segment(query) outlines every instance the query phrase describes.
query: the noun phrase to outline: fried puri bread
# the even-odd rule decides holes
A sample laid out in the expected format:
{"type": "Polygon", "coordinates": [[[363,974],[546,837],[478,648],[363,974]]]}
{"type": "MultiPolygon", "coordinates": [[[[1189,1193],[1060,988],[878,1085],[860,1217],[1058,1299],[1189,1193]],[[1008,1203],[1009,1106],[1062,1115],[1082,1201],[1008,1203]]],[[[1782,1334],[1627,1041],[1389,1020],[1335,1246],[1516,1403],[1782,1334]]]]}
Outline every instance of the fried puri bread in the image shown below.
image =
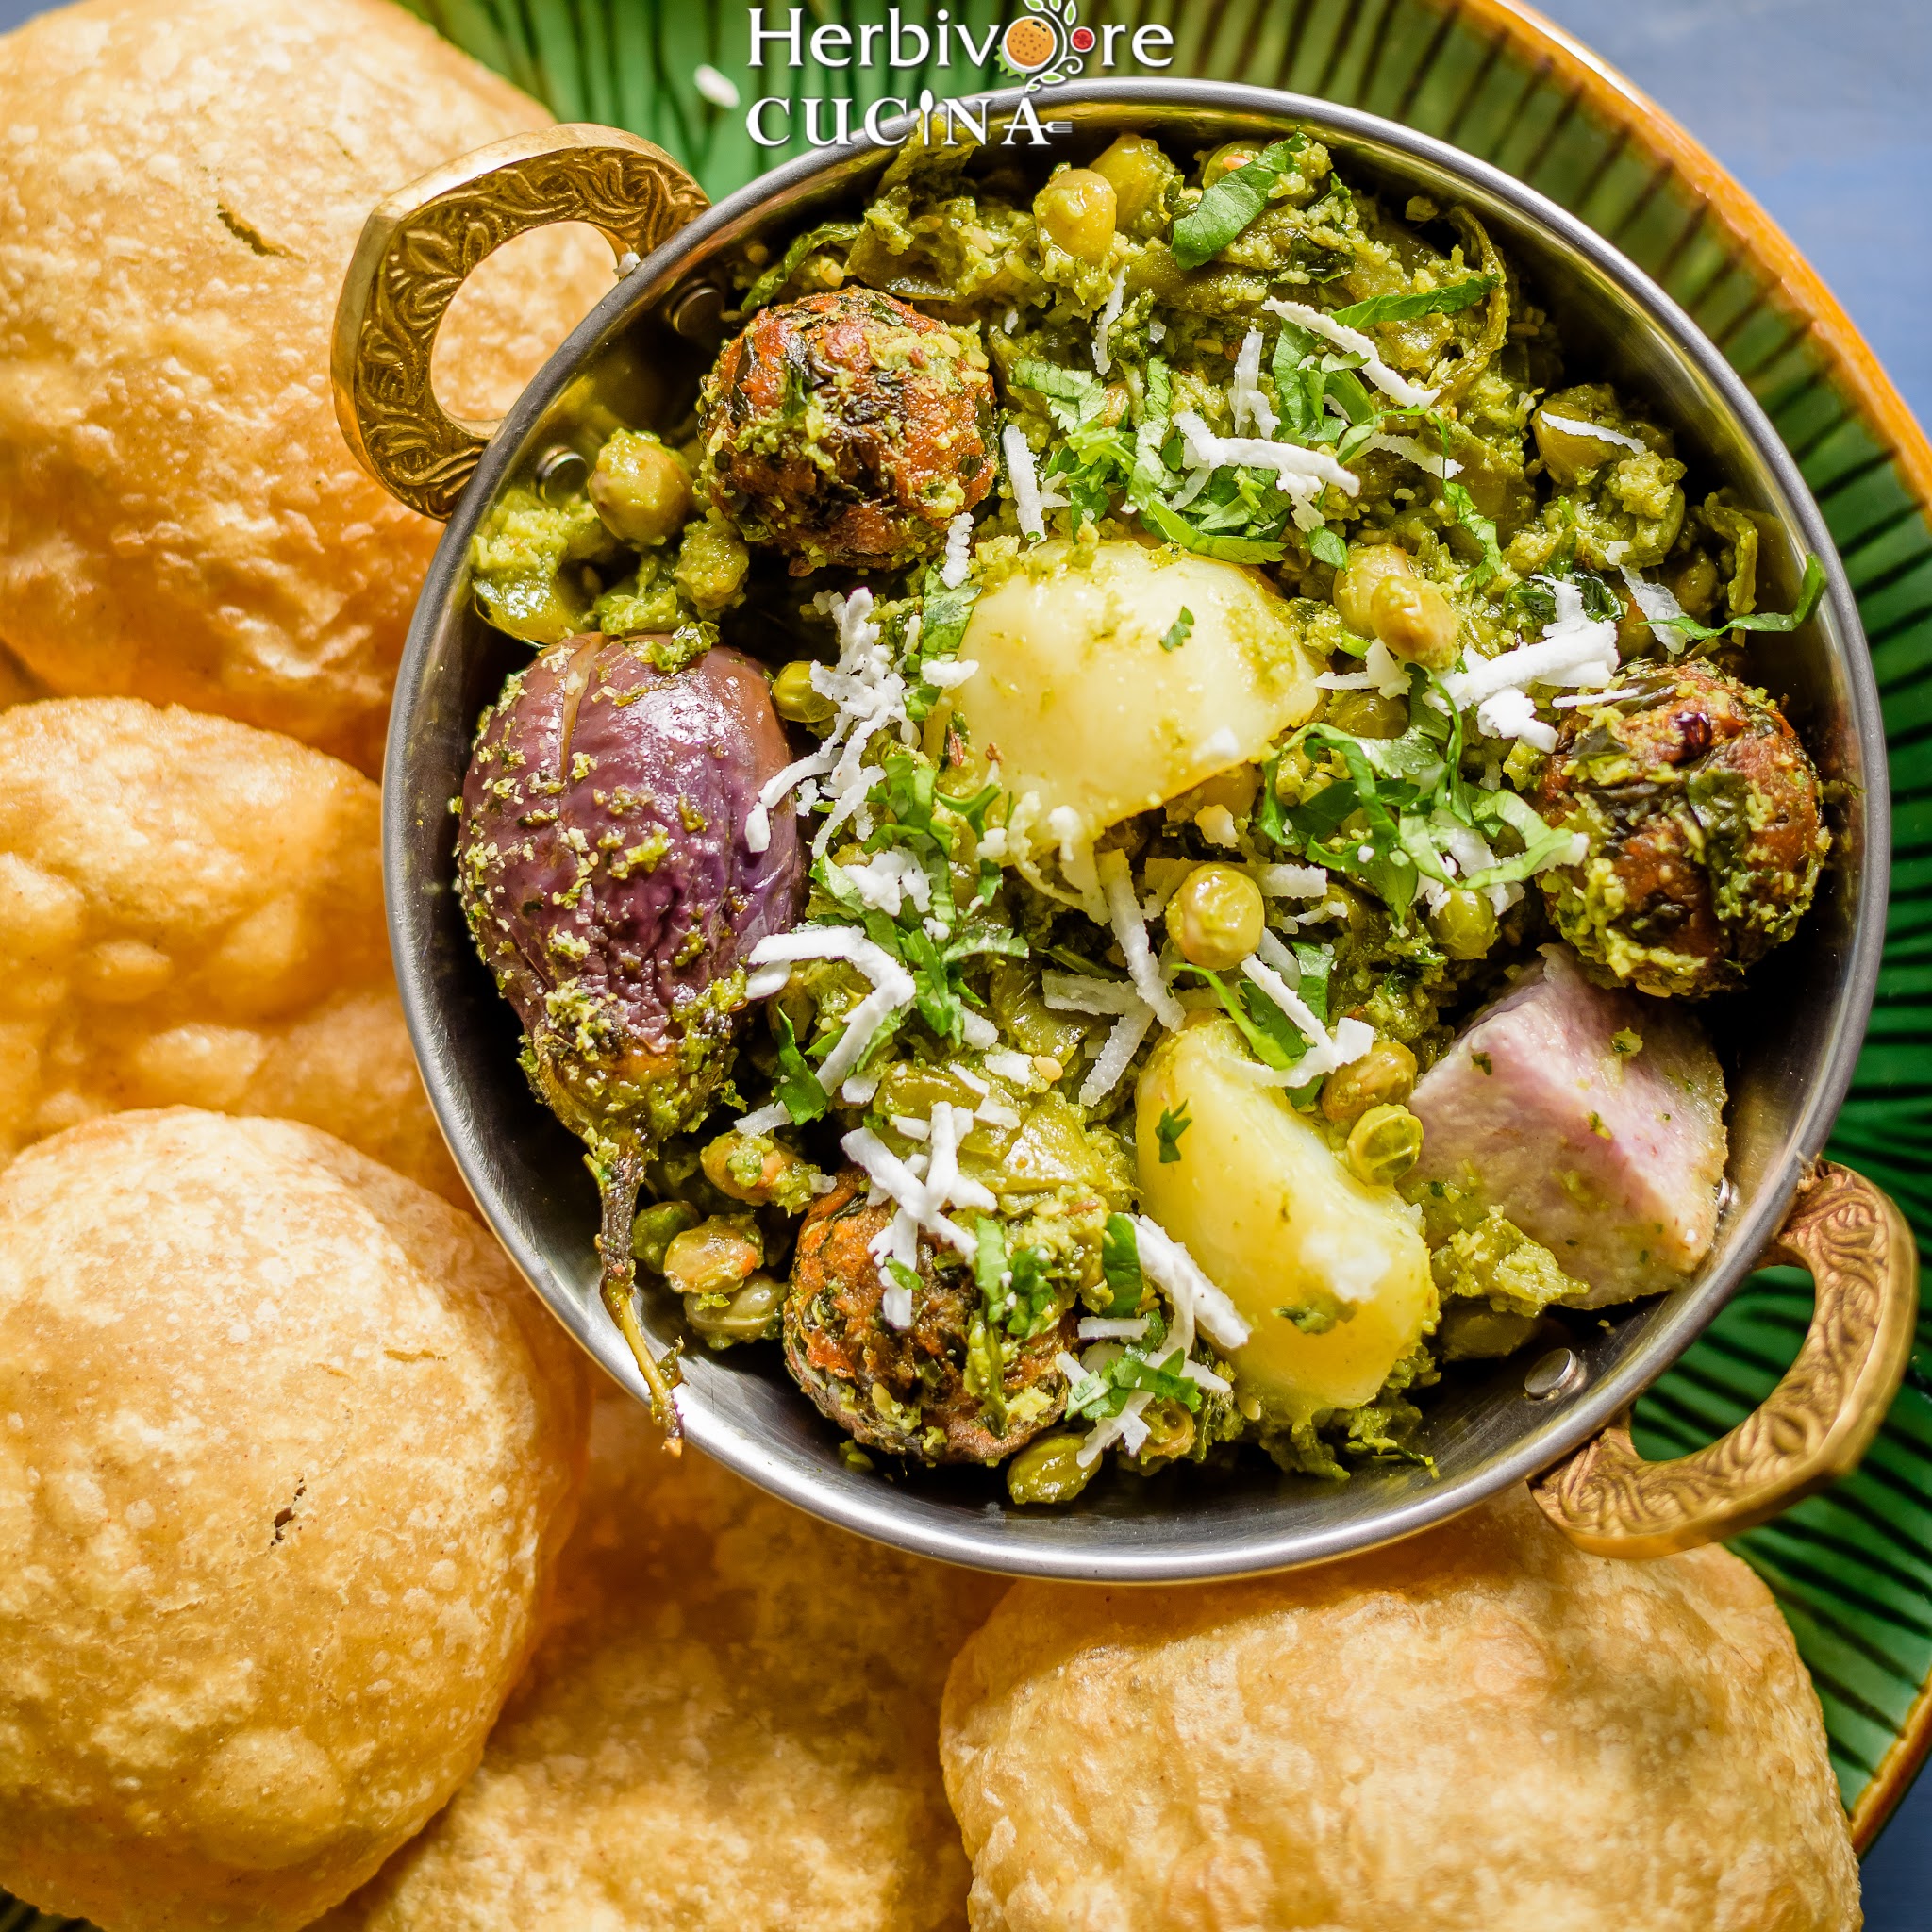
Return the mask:
{"type": "Polygon", "coordinates": [[[1247,1584],[1140,1591],[1020,1584],[961,1653],[947,1683],[941,1743],[948,1790],[974,1861],[973,1932],[1244,1932],[1261,1926],[1327,1932],[1852,1932],[1860,1923],[1857,1876],[1816,1698],[1770,1594],[1742,1562],[1715,1547],[1647,1563],[1607,1561],[1573,1549],[1522,1493],[1366,1557],[1247,1584]]]}
{"type": "Polygon", "coordinates": [[[374,1872],[462,1783],[528,1654],[581,1477],[589,1394],[583,1361],[476,1221],[315,1128],[176,1109],[110,1115],[41,1143],[0,1175],[0,1887],[119,1932],[274,1932],[305,1924],[374,1872]]]}
{"type": "Polygon", "coordinates": [[[952,1654],[1002,1591],[1000,1582],[897,1554],[817,1524],[687,1451],[676,1462],[663,1455],[644,1411],[623,1397],[596,1403],[586,1504],[561,1569],[558,1619],[491,1739],[481,1768],[433,1825],[324,1925],[326,1932],[521,1932],[533,1924],[641,1932],[932,1932],[963,1926],[968,1874],[941,1788],[935,1740],[940,1689],[952,1654]]]}
{"type": "Polygon", "coordinates": [[[383,921],[376,787],[345,764],[285,738],[225,720],[128,700],[53,700],[0,711],[0,1165],[23,1145],[108,1110],[178,1104],[302,1120],[324,1128],[461,1206],[468,1201],[423,1092],[394,990],[383,921]]]}
{"type": "MultiPolygon", "coordinates": [[[[375,771],[390,690],[415,593],[441,529],[395,502],[354,462],[338,427],[329,380],[331,325],[343,275],[369,210],[419,175],[485,142],[546,125],[553,117],[387,0],[85,0],[0,40],[0,638],[58,691],[175,701],[289,732],[375,771]]],[[[529,237],[477,273],[439,343],[439,390],[446,406],[471,418],[493,416],[611,281],[610,251],[583,228],[529,237]]]]}

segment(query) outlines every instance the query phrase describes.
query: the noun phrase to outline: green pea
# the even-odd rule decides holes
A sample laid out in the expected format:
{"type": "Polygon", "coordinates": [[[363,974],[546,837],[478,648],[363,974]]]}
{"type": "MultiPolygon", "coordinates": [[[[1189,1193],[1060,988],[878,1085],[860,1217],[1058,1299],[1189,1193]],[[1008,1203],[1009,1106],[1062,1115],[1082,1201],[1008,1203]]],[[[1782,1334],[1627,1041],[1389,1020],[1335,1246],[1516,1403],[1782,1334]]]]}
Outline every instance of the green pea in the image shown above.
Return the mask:
{"type": "Polygon", "coordinates": [[[658,1203],[641,1211],[635,1220],[632,1241],[632,1253],[637,1261],[652,1273],[663,1274],[666,1252],[671,1241],[677,1236],[697,1224],[701,1217],[697,1209],[686,1203],[675,1200],[658,1203]]]}
{"type": "Polygon", "coordinates": [[[784,1284],[769,1274],[757,1274],[728,1295],[709,1294],[687,1297],[687,1319],[710,1346],[717,1348],[774,1338],[778,1333],[785,1294],[784,1284]]]}
{"type": "Polygon", "coordinates": [[[812,663],[808,660],[792,660],[782,667],[773,680],[772,692],[774,706],[781,717],[802,724],[818,724],[829,722],[837,712],[834,702],[817,691],[811,681],[812,663]]]}
{"type": "Polygon", "coordinates": [[[606,527],[623,541],[641,549],[663,542],[691,514],[692,499],[688,477],[678,458],[653,434],[620,429],[605,443],[589,482],[589,495],[606,527]]]}
{"type": "Polygon", "coordinates": [[[1391,1184],[1413,1167],[1423,1145],[1424,1129],[1421,1121],[1404,1107],[1386,1104],[1373,1107],[1358,1119],[1349,1135],[1346,1149],[1349,1165],[1359,1179],[1370,1185],[1391,1184]]]}
{"type": "Polygon", "coordinates": [[[1471,960],[1485,957],[1497,941],[1498,918],[1486,893],[1457,887],[1449,891],[1440,907],[1429,914],[1427,923],[1433,938],[1453,959],[1471,960]]]}
{"type": "Polygon", "coordinates": [[[1264,926],[1265,909],[1260,890],[1247,874],[1227,864],[1209,862],[1191,871],[1169,903],[1166,913],[1168,932],[1190,963],[1213,971],[1229,970],[1255,951],[1264,926]]]}
{"type": "Polygon", "coordinates": [[[1093,1471],[1080,1465],[1077,1455],[1086,1439],[1083,1432],[1058,1430],[1042,1435],[1022,1449],[1008,1464],[1008,1488],[1012,1501],[1017,1504],[1057,1504],[1073,1500],[1086,1486],[1093,1471]]]}

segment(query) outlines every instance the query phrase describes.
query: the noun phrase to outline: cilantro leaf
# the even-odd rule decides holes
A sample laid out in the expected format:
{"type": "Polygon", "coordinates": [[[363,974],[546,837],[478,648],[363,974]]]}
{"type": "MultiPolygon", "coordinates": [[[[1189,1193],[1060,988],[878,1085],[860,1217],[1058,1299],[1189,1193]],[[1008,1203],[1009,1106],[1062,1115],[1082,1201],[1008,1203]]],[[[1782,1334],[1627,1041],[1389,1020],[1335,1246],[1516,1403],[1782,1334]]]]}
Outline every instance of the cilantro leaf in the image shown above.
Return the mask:
{"type": "Polygon", "coordinates": [[[1113,1296],[1108,1312],[1118,1319],[1134,1315],[1143,1295],[1144,1284],[1138,1250],[1138,1240],[1133,1221],[1124,1214],[1115,1213],[1108,1215],[1102,1235],[1102,1274],[1113,1296]]]}
{"type": "Polygon", "coordinates": [[[1030,357],[1016,362],[1010,380],[1045,396],[1050,413],[1061,429],[1072,433],[1098,414],[1104,401],[1105,386],[1094,373],[1055,364],[1030,357]]]}
{"type": "Polygon", "coordinates": [[[1346,562],[1346,544],[1339,533],[1330,525],[1324,524],[1308,534],[1309,548],[1316,559],[1336,569],[1341,568],[1346,562]]]}
{"type": "Polygon", "coordinates": [[[1178,1114],[1171,1108],[1164,1108],[1157,1124],[1157,1136],[1159,1147],[1158,1160],[1160,1164],[1177,1164],[1181,1158],[1178,1141],[1192,1124],[1185,1100],[1178,1114]]]}
{"type": "Polygon", "coordinates": [[[1220,253],[1260,215],[1274,186],[1305,145],[1305,138],[1297,133],[1269,145],[1256,158],[1226,175],[1208,188],[1193,210],[1174,223],[1169,242],[1176,263],[1184,272],[1198,268],[1220,253]]]}
{"type": "Polygon", "coordinates": [[[1816,555],[1807,555],[1797,605],[1790,614],[1756,613],[1734,617],[1715,625],[1706,625],[1687,615],[1658,620],[1654,627],[1673,629],[1688,643],[1707,641],[1733,631],[1785,633],[1795,629],[1808,620],[1821,598],[1826,579],[1823,563],[1816,555]]]}
{"type": "Polygon", "coordinates": [[[950,589],[941,582],[937,569],[927,569],[923,595],[920,648],[922,658],[953,655],[958,650],[981,588],[978,582],[971,579],[950,589]]]}
{"type": "Polygon", "coordinates": [[[1478,542],[1482,551],[1482,560],[1466,574],[1465,581],[1472,588],[1479,588],[1504,567],[1494,522],[1483,516],[1465,487],[1450,478],[1442,482],[1442,493],[1456,514],[1457,524],[1478,542]]]}
{"type": "Polygon", "coordinates": [[[1284,545],[1276,541],[1251,540],[1204,533],[1163,503],[1152,500],[1139,505],[1141,519],[1160,536],[1191,552],[1235,563],[1260,563],[1277,561],[1285,555],[1284,545]]]}
{"type": "Polygon", "coordinates": [[[1187,641],[1194,624],[1194,618],[1191,610],[1184,606],[1179,611],[1174,623],[1162,636],[1159,641],[1163,653],[1171,653],[1178,649],[1187,641]]]}
{"type": "Polygon", "coordinates": [[[800,1125],[824,1116],[829,1108],[829,1096],[815,1072],[808,1062],[798,1045],[792,1023],[782,1007],[772,1008],[779,1030],[778,1052],[780,1072],[773,1091],[794,1123],[800,1125]]]}
{"type": "Polygon", "coordinates": [[[1380,295],[1334,311],[1332,319],[1342,325],[1359,329],[1389,321],[1407,320],[1432,314],[1455,313],[1482,300],[1496,285],[1497,276],[1482,273],[1432,290],[1380,295]]]}

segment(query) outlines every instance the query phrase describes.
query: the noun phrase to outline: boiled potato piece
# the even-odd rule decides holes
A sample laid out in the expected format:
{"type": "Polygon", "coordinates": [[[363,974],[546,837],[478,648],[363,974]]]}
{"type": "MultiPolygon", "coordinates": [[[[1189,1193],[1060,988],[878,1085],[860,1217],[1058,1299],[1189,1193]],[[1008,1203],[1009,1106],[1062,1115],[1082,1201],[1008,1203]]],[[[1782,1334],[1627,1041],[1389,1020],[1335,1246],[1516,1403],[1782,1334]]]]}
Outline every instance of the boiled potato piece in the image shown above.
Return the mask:
{"type": "Polygon", "coordinates": [[[979,597],[959,653],[979,669],[957,692],[956,705],[980,746],[997,746],[1005,783],[1018,800],[1034,794],[1041,826],[1061,807],[1074,809],[1087,840],[1129,816],[1174,798],[1218,772],[1256,759],[1282,731],[1311,716],[1321,696],[1314,680],[1326,665],[1305,642],[1291,606],[1254,572],[1219,561],[1115,540],[1088,550],[1060,541],[1042,544],[1012,575],[979,597]],[[1161,646],[1184,609],[1192,617],[1184,641],[1170,651],[1161,646]]]}
{"type": "Polygon", "coordinates": [[[1279,1091],[1255,1083],[1254,1065],[1229,1020],[1204,1014],[1160,1044],[1141,1075],[1137,1095],[1137,1154],[1143,1209],[1181,1243],[1252,1324],[1252,1339],[1234,1353],[1238,1394],[1254,1397],[1274,1416],[1302,1419],[1320,1409],[1350,1407],[1372,1400],[1435,1316],[1436,1303],[1426,1247],[1392,1188],[1366,1186],[1341,1165],[1317,1125],[1294,1111],[1279,1091]],[[1191,1118],[1177,1142],[1179,1159],[1162,1163],[1156,1127],[1165,1108],[1191,1118]],[[1324,1333],[1309,1333],[1276,1311],[1285,1307],[1340,1318],[1324,1333]]]}

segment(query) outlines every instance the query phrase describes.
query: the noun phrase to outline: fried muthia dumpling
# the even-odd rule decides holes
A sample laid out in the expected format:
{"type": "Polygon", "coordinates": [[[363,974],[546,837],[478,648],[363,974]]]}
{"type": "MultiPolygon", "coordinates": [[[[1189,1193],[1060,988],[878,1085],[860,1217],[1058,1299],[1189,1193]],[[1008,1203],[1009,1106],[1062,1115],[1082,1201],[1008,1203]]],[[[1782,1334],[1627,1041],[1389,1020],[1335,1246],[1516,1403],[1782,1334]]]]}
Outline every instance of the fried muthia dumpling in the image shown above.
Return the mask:
{"type": "Polygon", "coordinates": [[[774,814],[765,850],[751,851],[743,828],[760,789],[791,757],[763,674],[741,654],[714,648],[676,672],[660,671],[654,657],[668,640],[590,637],[560,643],[511,676],[479,731],[460,802],[458,891],[476,945],[525,1027],[524,1066],[538,1094],[587,1144],[603,1200],[604,1295],[653,1387],[660,1418],[675,1436],[675,1409],[632,1308],[631,1225],[644,1161],[661,1140],[700,1121],[729,1070],[734,1016],[744,1004],[742,959],[759,939],[791,926],[801,906],[805,867],[792,814],[774,814]]]}
{"type": "Polygon", "coordinates": [[[1075,1347],[1077,1307],[1070,1307],[1058,1324],[1030,1339],[1004,1344],[998,1404],[989,1402],[970,1366],[972,1324],[981,1298],[970,1270],[938,1270],[923,1250],[913,1324],[903,1332],[889,1325],[882,1312],[884,1284],[870,1244],[892,1219],[891,1206],[866,1207],[866,1176],[849,1166],[837,1175],[834,1190],[817,1201],[801,1225],[782,1329],[787,1364],[802,1389],[827,1418],[865,1446],[930,1462],[992,1462],[1007,1457],[1060,1419],[1067,1391],[1055,1357],[1075,1347]],[[1012,1415],[1011,1405],[1035,1391],[1024,1419],[1012,1415]]]}
{"type": "Polygon", "coordinates": [[[1581,863],[1543,874],[1541,891],[1559,930],[1585,959],[1626,984],[1654,994],[1695,998],[1736,988],[1750,966],[1790,937],[1811,903],[1830,836],[1822,824],[1820,776],[1790,725],[1766,694],[1704,664],[1641,668],[1631,698],[1571,712],[1541,774],[1536,802],[1548,820],[1586,833],[1591,848],[1581,863]]]}
{"type": "Polygon", "coordinates": [[[975,1932],[1246,1932],[1258,1927],[1386,1932],[1856,1932],[1859,1881],[1816,1696],[1774,1599],[1744,1563],[1717,1546],[1639,1563],[1593,1557],[1569,1544],[1521,1488],[1424,1534],[1356,1558],[1241,1583],[1157,1590],[1020,1582],[954,1662],[941,1714],[946,1785],[974,1871],[969,1916],[975,1932]]]}
{"type": "Polygon", "coordinates": [[[855,287],[762,309],[724,349],[703,389],[699,485],[749,540],[790,554],[795,575],[827,564],[864,568],[909,562],[939,548],[951,520],[985,498],[996,475],[992,383],[976,333],[950,328],[889,295],[855,287]]]}

